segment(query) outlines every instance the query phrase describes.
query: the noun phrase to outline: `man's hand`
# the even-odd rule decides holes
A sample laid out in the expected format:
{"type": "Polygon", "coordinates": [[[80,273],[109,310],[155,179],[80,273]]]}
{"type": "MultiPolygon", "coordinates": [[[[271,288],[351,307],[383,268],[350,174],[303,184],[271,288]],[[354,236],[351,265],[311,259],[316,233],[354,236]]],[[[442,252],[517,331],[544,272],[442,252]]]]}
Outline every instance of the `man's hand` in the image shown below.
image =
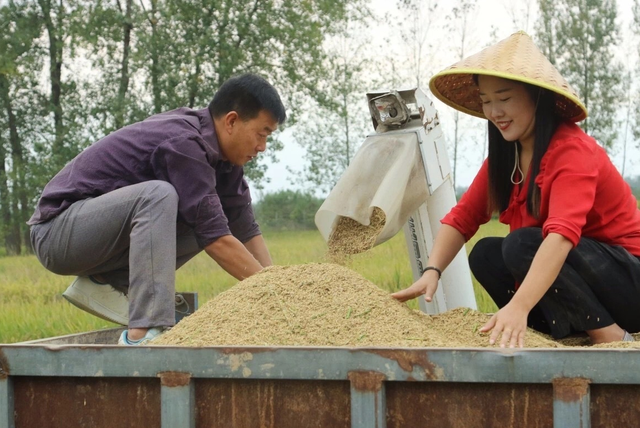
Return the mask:
{"type": "Polygon", "coordinates": [[[409,287],[405,289],[392,294],[390,295],[401,302],[413,299],[422,295],[424,295],[427,302],[431,302],[434,295],[437,289],[439,276],[437,271],[433,270],[427,270],[416,282],[409,287]]]}
{"type": "Polygon", "coordinates": [[[501,335],[499,346],[503,348],[506,347],[514,348],[517,346],[523,349],[527,325],[528,310],[519,308],[511,302],[505,306],[492,316],[488,323],[483,326],[480,331],[485,333],[491,331],[489,342],[491,345],[495,344],[501,335]]]}

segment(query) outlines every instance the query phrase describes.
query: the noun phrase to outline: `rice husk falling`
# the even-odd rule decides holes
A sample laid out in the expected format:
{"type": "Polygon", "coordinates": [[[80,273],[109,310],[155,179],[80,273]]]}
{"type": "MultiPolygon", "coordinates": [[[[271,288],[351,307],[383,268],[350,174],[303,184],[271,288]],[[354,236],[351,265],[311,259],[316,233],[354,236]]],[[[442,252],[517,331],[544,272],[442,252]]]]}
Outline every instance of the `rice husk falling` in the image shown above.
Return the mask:
{"type": "MultiPolygon", "coordinates": [[[[220,294],[152,343],[156,345],[203,346],[243,345],[248,346],[323,346],[374,347],[488,347],[488,335],[477,331],[491,316],[468,309],[457,309],[435,316],[427,315],[393,299],[389,294],[354,271],[342,266],[328,263],[269,267],[220,294]]],[[[526,347],[556,347],[561,345],[531,330],[526,337],[526,347]]]]}
{"type": "Polygon", "coordinates": [[[327,242],[328,248],[328,257],[330,261],[341,264],[346,260],[349,256],[365,252],[372,248],[385,225],[386,217],[384,211],[377,207],[374,207],[370,219],[370,225],[364,225],[353,219],[348,217],[340,217],[327,242]]]}

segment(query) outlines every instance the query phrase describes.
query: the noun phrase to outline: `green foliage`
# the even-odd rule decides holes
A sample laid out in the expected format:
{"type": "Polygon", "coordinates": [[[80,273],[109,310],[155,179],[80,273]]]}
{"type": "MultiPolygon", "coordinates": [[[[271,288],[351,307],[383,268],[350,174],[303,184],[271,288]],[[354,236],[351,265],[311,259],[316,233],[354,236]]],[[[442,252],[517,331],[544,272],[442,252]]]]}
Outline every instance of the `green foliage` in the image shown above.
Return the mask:
{"type": "Polygon", "coordinates": [[[619,44],[619,34],[616,22],[617,9],[615,0],[561,0],[553,2],[546,0],[539,0],[541,13],[537,27],[537,38],[542,50],[575,89],[589,112],[589,117],[581,123],[582,128],[595,138],[606,148],[611,148],[617,136],[618,123],[616,114],[621,96],[622,67],[614,58],[613,49],[619,44]]]}
{"type": "Polygon", "coordinates": [[[34,135],[39,126],[35,114],[39,109],[34,104],[40,66],[37,60],[38,44],[37,40],[40,34],[39,20],[34,10],[26,6],[13,3],[9,6],[0,8],[0,25],[4,30],[0,36],[0,220],[0,237],[8,254],[20,254],[23,250],[28,232],[25,222],[30,214],[33,192],[29,186],[32,177],[29,169],[30,157],[28,138],[34,135]]]}
{"type": "Polygon", "coordinates": [[[285,190],[267,194],[254,206],[256,218],[261,227],[265,229],[278,230],[294,230],[315,229],[314,217],[323,200],[314,196],[309,193],[303,193],[299,191],[285,190]]]}
{"type": "Polygon", "coordinates": [[[625,180],[629,185],[631,188],[633,194],[640,203],[640,175],[638,175],[632,178],[626,178],[625,180]]]}
{"type": "Polygon", "coordinates": [[[349,11],[354,17],[340,33],[329,39],[327,53],[320,66],[326,71],[317,81],[313,93],[313,99],[304,104],[307,113],[302,115],[294,134],[295,141],[305,149],[305,164],[302,170],[289,171],[297,176],[297,184],[325,193],[330,191],[347,168],[367,133],[372,131],[370,115],[364,96],[371,85],[370,74],[375,65],[363,53],[371,42],[357,37],[367,23],[368,13],[351,7],[349,11]]]}
{"type": "MultiPolygon", "coordinates": [[[[145,118],[150,114],[185,106],[196,108],[206,107],[220,84],[233,75],[250,72],[263,75],[278,88],[294,122],[303,104],[302,99],[317,97],[325,74],[325,41],[361,13],[365,0],[282,1],[278,0],[243,1],[221,0],[16,0],[0,5],[0,22],[3,32],[0,36],[0,166],[0,213],[2,224],[0,239],[5,247],[10,234],[14,243],[12,252],[20,253],[20,244],[27,246],[25,213],[32,213],[37,195],[52,176],[84,148],[116,129],[145,118]]],[[[267,166],[257,161],[246,166],[245,175],[260,189],[267,166]]],[[[272,158],[283,145],[276,137],[270,141],[268,155],[272,158]]]]}

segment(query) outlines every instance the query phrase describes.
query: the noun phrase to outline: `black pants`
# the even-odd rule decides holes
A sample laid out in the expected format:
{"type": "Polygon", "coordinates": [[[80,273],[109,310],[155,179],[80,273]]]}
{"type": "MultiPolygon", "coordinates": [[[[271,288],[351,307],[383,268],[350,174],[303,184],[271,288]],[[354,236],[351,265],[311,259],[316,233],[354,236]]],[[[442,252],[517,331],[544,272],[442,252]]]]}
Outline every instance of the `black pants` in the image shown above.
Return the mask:
{"type": "MultiPolygon", "coordinates": [[[[573,333],[605,327],[616,323],[622,328],[630,332],[640,332],[640,259],[630,254],[622,247],[610,246],[588,238],[582,238],[577,246],[569,252],[566,261],[557,278],[542,298],[529,314],[528,323],[531,328],[551,335],[557,339],[573,333]]],[[[475,246],[469,257],[470,267],[475,277],[500,308],[504,307],[515,294],[517,284],[522,283],[543,240],[541,228],[522,228],[511,233],[505,238],[491,237],[480,240],[475,246]]]]}

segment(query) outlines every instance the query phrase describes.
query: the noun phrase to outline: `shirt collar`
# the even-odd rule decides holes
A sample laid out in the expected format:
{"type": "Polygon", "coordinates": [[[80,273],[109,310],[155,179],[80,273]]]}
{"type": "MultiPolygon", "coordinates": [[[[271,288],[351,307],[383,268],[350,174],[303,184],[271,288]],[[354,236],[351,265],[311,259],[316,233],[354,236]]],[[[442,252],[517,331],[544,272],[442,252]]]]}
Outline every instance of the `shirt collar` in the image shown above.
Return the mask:
{"type": "Polygon", "coordinates": [[[204,140],[211,148],[214,152],[218,154],[218,158],[215,167],[221,171],[219,172],[227,173],[231,172],[235,166],[228,161],[221,159],[221,150],[215,129],[215,125],[208,108],[197,110],[196,112],[201,124],[201,135],[204,140]]]}

